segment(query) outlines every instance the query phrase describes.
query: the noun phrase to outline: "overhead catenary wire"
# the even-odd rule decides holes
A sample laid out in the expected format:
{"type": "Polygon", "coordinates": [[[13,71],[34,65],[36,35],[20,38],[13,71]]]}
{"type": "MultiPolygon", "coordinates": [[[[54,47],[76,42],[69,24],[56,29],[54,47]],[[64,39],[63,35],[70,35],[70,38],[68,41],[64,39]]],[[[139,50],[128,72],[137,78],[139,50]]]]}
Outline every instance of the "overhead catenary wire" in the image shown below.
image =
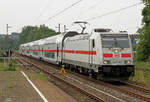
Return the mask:
{"type": "Polygon", "coordinates": [[[88,12],[94,8],[98,6],[96,5],[99,5],[105,1],[106,0],[101,0],[99,1],[95,3],[93,3],[95,4],[91,6],[85,10],[80,12],[77,16],[79,19],[79,15],[80,16],[88,12]]]}
{"type": "MultiPolygon", "coordinates": [[[[106,13],[102,14],[102,15],[94,17],[84,20],[85,21],[89,21],[93,20],[98,19],[105,16],[119,12],[132,7],[142,4],[142,2],[138,3],[137,3],[123,8],[119,9],[106,13]]],[[[63,13],[72,7],[76,5],[82,1],[84,0],[80,0],[76,2],[67,7],[54,15],[50,17],[46,20],[46,22],[50,20],[63,13]]],[[[92,9],[92,6],[91,7],[92,9]]],[[[93,5],[93,7],[94,7],[94,6],[93,5]]]]}
{"type": "Polygon", "coordinates": [[[64,9],[50,17],[43,23],[45,23],[59,15],[63,13],[69,9],[76,5],[82,1],[84,0],[80,0],[70,5],[64,9]]]}
{"type": "Polygon", "coordinates": [[[24,27],[22,27],[21,27],[18,29],[17,30],[18,33],[20,30],[20,33],[23,28],[24,27]]]}
{"type": "MultiPolygon", "coordinates": [[[[47,4],[45,8],[43,8],[43,9],[40,13],[33,21],[31,25],[32,25],[39,20],[39,19],[43,14],[44,12],[45,14],[45,10],[48,8],[48,4],[50,3],[45,3],[47,4]]],[[[16,32],[20,32],[23,28],[24,27],[21,27],[17,29],[16,32]]]]}
{"type": "MultiPolygon", "coordinates": [[[[32,26],[35,22],[37,22],[39,19],[47,11],[47,9],[49,7],[49,2],[48,3],[47,2],[45,8],[43,8],[43,10],[40,12],[40,14],[35,18],[35,20],[33,21],[32,26]]],[[[51,2],[51,5],[52,5],[52,2],[51,2]]],[[[51,0],[52,1],[52,0],[51,0]]]]}
{"type": "Polygon", "coordinates": [[[126,7],[119,9],[106,13],[99,16],[97,16],[84,20],[86,21],[90,21],[101,18],[102,17],[112,14],[117,13],[124,10],[128,9],[132,7],[138,6],[139,5],[143,3],[141,2],[139,3],[135,3],[137,4],[130,5],[126,7]]]}

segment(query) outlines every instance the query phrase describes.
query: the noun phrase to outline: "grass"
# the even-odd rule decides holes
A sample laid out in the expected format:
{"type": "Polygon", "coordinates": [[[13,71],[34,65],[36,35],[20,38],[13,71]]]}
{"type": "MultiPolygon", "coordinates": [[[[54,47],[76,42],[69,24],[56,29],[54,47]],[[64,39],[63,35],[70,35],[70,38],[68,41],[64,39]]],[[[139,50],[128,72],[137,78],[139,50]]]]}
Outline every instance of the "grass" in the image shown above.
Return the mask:
{"type": "Polygon", "coordinates": [[[42,80],[47,80],[47,78],[44,74],[40,73],[36,74],[36,77],[42,80]]]}
{"type": "Polygon", "coordinates": [[[0,71],[4,71],[8,66],[8,63],[5,63],[5,66],[4,63],[0,62],[0,71]]]}
{"type": "MultiPolygon", "coordinates": [[[[4,65],[4,63],[3,59],[0,58],[0,71],[21,71],[21,68],[18,66],[16,66],[16,60],[12,60],[9,62],[6,61],[4,65]]],[[[42,73],[37,73],[33,74],[33,77],[32,74],[31,75],[31,77],[29,74],[29,78],[34,79],[48,80],[47,79],[47,77],[42,73]]],[[[30,69],[26,71],[28,73],[33,73],[35,72],[34,71],[30,69]]]]}
{"type": "Polygon", "coordinates": [[[16,62],[13,60],[9,61],[11,62],[5,62],[4,64],[4,62],[0,60],[0,71],[16,71],[16,62]]]}
{"type": "Polygon", "coordinates": [[[140,70],[136,70],[135,72],[135,76],[134,77],[130,77],[130,81],[136,82],[150,87],[150,73],[149,72],[145,72],[140,70]]]}
{"type": "Polygon", "coordinates": [[[135,67],[138,68],[150,68],[150,61],[146,62],[135,62],[135,67]]]}
{"type": "MultiPolygon", "coordinates": [[[[139,83],[150,87],[150,72],[148,72],[140,70],[135,70],[135,76],[134,77],[130,77],[130,79],[131,81],[139,83]]],[[[135,62],[135,68],[150,68],[150,61],[146,61],[148,62],[135,62]]]]}
{"type": "Polygon", "coordinates": [[[43,73],[37,73],[32,70],[27,71],[29,70],[26,71],[28,74],[29,79],[34,80],[40,79],[41,80],[47,80],[46,74],[45,76],[43,73]]]}
{"type": "Polygon", "coordinates": [[[30,69],[28,70],[26,71],[28,72],[35,72],[31,69],[30,69]]]}

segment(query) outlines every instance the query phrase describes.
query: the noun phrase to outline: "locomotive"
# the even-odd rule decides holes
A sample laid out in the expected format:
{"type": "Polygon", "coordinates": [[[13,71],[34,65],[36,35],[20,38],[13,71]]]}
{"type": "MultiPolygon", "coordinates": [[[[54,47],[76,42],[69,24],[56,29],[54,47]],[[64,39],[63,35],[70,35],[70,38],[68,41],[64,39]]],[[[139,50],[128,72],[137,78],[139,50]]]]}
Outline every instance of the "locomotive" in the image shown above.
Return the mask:
{"type": "Polygon", "coordinates": [[[134,75],[133,53],[132,51],[131,40],[128,33],[127,32],[123,32],[115,33],[110,31],[112,30],[108,29],[95,29],[90,33],[78,33],[77,31],[73,31],[65,32],[61,34],[43,39],[35,41],[20,45],[19,52],[20,54],[31,57],[51,63],[58,65],[64,65],[65,67],[80,73],[86,74],[93,77],[97,78],[99,80],[112,81],[116,81],[121,80],[121,81],[130,79],[129,78],[129,77],[134,75]]]}

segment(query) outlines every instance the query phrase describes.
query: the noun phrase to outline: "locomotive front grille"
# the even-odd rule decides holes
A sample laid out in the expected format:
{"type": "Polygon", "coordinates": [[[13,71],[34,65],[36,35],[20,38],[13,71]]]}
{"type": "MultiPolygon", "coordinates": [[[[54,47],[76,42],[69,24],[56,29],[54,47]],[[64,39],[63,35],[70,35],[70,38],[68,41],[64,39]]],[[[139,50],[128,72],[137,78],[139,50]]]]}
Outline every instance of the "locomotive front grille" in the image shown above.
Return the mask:
{"type": "Polygon", "coordinates": [[[102,69],[103,69],[103,73],[109,76],[122,76],[127,75],[127,76],[131,74],[132,73],[134,73],[134,67],[132,66],[103,66],[102,69]]]}

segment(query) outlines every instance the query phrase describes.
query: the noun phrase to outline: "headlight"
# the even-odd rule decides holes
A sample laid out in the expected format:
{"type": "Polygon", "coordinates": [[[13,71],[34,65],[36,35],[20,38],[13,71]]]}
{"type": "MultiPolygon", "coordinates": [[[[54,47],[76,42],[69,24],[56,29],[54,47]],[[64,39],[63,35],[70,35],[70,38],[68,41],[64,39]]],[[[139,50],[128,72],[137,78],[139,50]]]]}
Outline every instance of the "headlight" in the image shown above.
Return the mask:
{"type": "Polygon", "coordinates": [[[127,64],[131,64],[131,60],[126,60],[125,63],[127,64]]]}
{"type": "Polygon", "coordinates": [[[131,64],[131,61],[129,60],[128,59],[127,64],[131,64]]]}
{"type": "Polygon", "coordinates": [[[104,61],[104,64],[107,64],[107,61],[104,61]]]}
{"type": "Polygon", "coordinates": [[[115,53],[118,53],[118,50],[116,48],[115,53]]]}
{"type": "Polygon", "coordinates": [[[108,60],[104,60],[104,62],[102,63],[106,64],[110,64],[110,61],[108,60]]]}

